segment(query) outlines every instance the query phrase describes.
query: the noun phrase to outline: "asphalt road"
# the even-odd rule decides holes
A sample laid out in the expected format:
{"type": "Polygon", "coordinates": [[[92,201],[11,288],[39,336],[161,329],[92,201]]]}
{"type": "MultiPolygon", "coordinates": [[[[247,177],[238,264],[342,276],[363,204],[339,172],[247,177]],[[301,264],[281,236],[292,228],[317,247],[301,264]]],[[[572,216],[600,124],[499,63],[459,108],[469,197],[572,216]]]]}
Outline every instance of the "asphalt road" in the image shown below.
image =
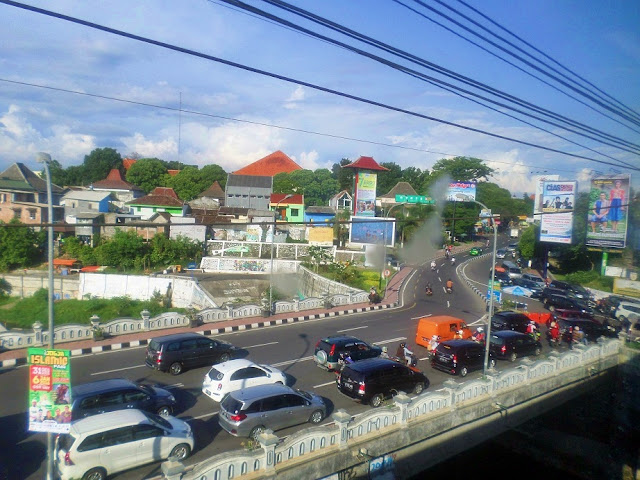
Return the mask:
{"type": "MultiPolygon", "coordinates": [[[[329,414],[343,408],[355,416],[370,409],[340,394],[335,387],[335,375],[316,367],[313,358],[315,344],[321,337],[336,333],[348,333],[371,343],[387,345],[392,352],[401,340],[413,347],[418,317],[425,315],[451,314],[463,319],[471,325],[476,325],[487,309],[483,300],[455,276],[454,267],[440,259],[436,273],[427,266],[415,271],[405,285],[403,293],[404,306],[398,309],[369,312],[233,333],[219,336],[240,348],[240,355],[259,363],[270,364],[284,371],[289,379],[289,385],[314,392],[324,397],[329,407],[329,414]],[[443,287],[448,278],[454,279],[454,293],[446,294],[443,287]],[[427,298],[423,293],[428,280],[434,287],[434,296],[427,298]]],[[[71,364],[72,384],[79,384],[100,379],[123,377],[139,382],[161,385],[171,390],[177,398],[178,408],[175,415],[190,422],[195,432],[196,449],[186,463],[195,463],[222,452],[241,448],[245,439],[233,437],[220,428],[217,421],[218,404],[201,393],[202,380],[209,368],[192,369],[176,377],[151,370],[144,365],[145,347],[74,357],[71,364]]],[[[4,393],[0,409],[0,461],[6,462],[11,473],[9,477],[32,480],[45,478],[46,468],[46,435],[26,432],[27,368],[0,370],[0,390],[4,393]]],[[[426,349],[415,346],[414,350],[419,359],[418,367],[428,375],[432,391],[453,377],[431,368],[426,359],[426,349]]],[[[486,283],[490,260],[489,256],[468,263],[463,270],[468,277],[479,283],[486,283]]],[[[144,478],[160,474],[159,462],[114,476],[119,480],[144,478]]],[[[286,436],[306,425],[278,431],[278,436],[286,436]]],[[[468,255],[456,255],[458,265],[469,259],[468,255]]],[[[483,373],[479,371],[470,374],[470,379],[483,373]]],[[[542,310],[535,301],[531,309],[542,310]]]]}

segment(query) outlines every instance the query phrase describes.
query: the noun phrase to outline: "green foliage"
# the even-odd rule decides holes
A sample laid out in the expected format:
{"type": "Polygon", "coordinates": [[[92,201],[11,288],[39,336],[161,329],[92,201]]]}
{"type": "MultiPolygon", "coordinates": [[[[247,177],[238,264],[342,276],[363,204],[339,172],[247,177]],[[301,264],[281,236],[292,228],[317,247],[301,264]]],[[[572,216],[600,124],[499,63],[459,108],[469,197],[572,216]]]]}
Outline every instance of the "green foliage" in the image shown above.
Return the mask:
{"type": "Polygon", "coordinates": [[[122,159],[119,153],[115,150],[111,148],[96,148],[89,155],[85,156],[83,164],[83,176],[84,184],[89,184],[106,178],[112,169],[122,167],[122,159]]]}
{"type": "Polygon", "coordinates": [[[495,170],[484,164],[483,160],[471,157],[460,156],[449,159],[442,159],[436,162],[433,167],[430,180],[430,184],[436,179],[446,175],[453,181],[474,181],[487,180],[495,170]]]}
{"type": "Polygon", "coordinates": [[[338,192],[345,190],[349,192],[349,193],[353,193],[354,170],[350,168],[342,168],[346,165],[352,163],[350,159],[344,158],[338,163],[334,163],[331,169],[332,176],[338,183],[338,192]]]}
{"type": "Polygon", "coordinates": [[[314,171],[304,169],[295,171],[288,173],[281,173],[274,176],[274,182],[273,191],[279,193],[295,193],[304,194],[305,206],[316,205],[327,205],[330,198],[338,192],[338,182],[332,176],[331,172],[327,169],[318,169],[314,171]]]}
{"type": "MultiPolygon", "coordinates": [[[[44,240],[45,236],[45,232],[40,232],[36,233],[33,229],[25,225],[24,227],[8,227],[0,228],[0,271],[7,271],[17,268],[23,268],[32,265],[39,260],[42,254],[41,244],[44,240]]],[[[12,219],[8,225],[23,225],[16,219],[12,219]]],[[[0,226],[4,225],[4,222],[0,222],[0,226]]]]}
{"type": "Polygon", "coordinates": [[[179,197],[186,201],[192,200],[212,185],[217,180],[223,189],[226,182],[227,173],[220,166],[216,165],[208,165],[200,170],[195,167],[186,167],[173,177],[170,176],[166,177],[165,186],[173,188],[179,197]]]}
{"type": "Polygon", "coordinates": [[[0,278],[0,297],[5,297],[11,294],[12,288],[11,284],[3,278],[0,278]]]}
{"type": "Polygon", "coordinates": [[[141,188],[147,193],[151,192],[155,188],[159,186],[164,186],[168,179],[168,170],[163,162],[156,158],[144,158],[137,161],[128,169],[126,176],[127,181],[141,188]]]}
{"type": "Polygon", "coordinates": [[[95,252],[91,246],[84,244],[75,237],[71,236],[65,238],[61,249],[63,254],[67,255],[68,257],[80,260],[84,266],[97,265],[97,260],[95,252]]]}
{"type": "Polygon", "coordinates": [[[133,231],[124,232],[118,229],[112,239],[95,248],[96,258],[99,264],[117,267],[122,270],[131,269],[135,266],[142,267],[142,260],[147,252],[147,246],[142,238],[133,231]]]}

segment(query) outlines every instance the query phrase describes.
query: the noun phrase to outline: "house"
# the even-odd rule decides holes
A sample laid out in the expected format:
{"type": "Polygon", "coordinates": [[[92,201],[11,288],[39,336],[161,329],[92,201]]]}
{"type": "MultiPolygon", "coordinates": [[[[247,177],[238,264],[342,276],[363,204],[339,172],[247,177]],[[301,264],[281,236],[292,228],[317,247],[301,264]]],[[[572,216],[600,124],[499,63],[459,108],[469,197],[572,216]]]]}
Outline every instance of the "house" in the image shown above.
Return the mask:
{"type": "Polygon", "coordinates": [[[100,234],[102,226],[104,223],[104,213],[96,212],[79,212],[75,214],[73,223],[75,224],[74,231],[75,237],[83,243],[92,247],[96,246],[95,238],[100,234]]]}
{"type": "Polygon", "coordinates": [[[305,209],[304,216],[304,223],[322,224],[327,222],[335,218],[336,212],[334,208],[325,206],[310,206],[305,209]]]}
{"type": "Polygon", "coordinates": [[[293,194],[287,199],[287,194],[279,193],[275,193],[270,195],[269,210],[276,211],[275,215],[277,220],[296,223],[304,222],[304,196],[300,194],[293,194]]]}
{"type": "Polygon", "coordinates": [[[264,210],[269,210],[270,196],[272,192],[273,178],[269,176],[243,175],[229,174],[225,190],[225,207],[237,207],[264,210]]]}
{"type": "Polygon", "coordinates": [[[111,193],[104,191],[80,190],[73,190],[66,193],[62,198],[60,203],[64,208],[64,217],[66,222],[70,224],[75,224],[77,215],[88,213],[109,213],[111,193]]]}
{"type": "Polygon", "coordinates": [[[132,213],[140,215],[142,220],[149,220],[155,213],[167,213],[173,216],[184,217],[184,209],[185,205],[183,201],[179,199],[173,188],[161,187],[156,187],[150,194],[127,202],[126,205],[130,208],[132,213]]]}
{"type": "Polygon", "coordinates": [[[415,189],[407,182],[398,182],[389,192],[376,198],[376,207],[381,208],[383,212],[388,212],[390,208],[394,206],[399,204],[396,200],[396,195],[417,196],[415,189]]]}
{"type": "Polygon", "coordinates": [[[236,175],[263,176],[272,177],[279,173],[290,173],[296,170],[301,170],[302,168],[288,156],[281,151],[277,151],[242,168],[232,173],[236,175]]]}
{"type": "Polygon", "coordinates": [[[139,236],[147,240],[151,240],[156,234],[160,233],[168,238],[170,234],[170,228],[171,214],[166,212],[159,212],[152,214],[148,219],[143,219],[141,215],[136,215],[116,213],[111,212],[104,215],[105,219],[100,228],[100,233],[103,238],[111,238],[115,235],[116,231],[125,231],[123,232],[133,231],[139,236]]]}
{"type": "MultiPolygon", "coordinates": [[[[25,224],[35,224],[48,223],[48,205],[47,182],[38,176],[22,163],[15,163],[0,174],[0,221],[8,223],[14,218],[25,224]]],[[[64,208],[59,204],[64,190],[57,185],[51,184],[53,212],[53,221],[62,221],[64,216],[64,208]]]]}
{"type": "Polygon", "coordinates": [[[124,213],[129,213],[129,208],[126,203],[144,195],[144,191],[140,188],[124,180],[121,173],[118,169],[112,169],[106,179],[95,182],[91,185],[91,190],[99,192],[107,192],[111,193],[111,197],[110,202],[114,210],[124,213]]]}
{"type": "Polygon", "coordinates": [[[201,193],[194,199],[189,202],[188,203],[192,210],[216,210],[223,206],[224,206],[225,194],[218,181],[215,181],[210,187],[201,193]]]}
{"type": "Polygon", "coordinates": [[[353,201],[351,196],[348,191],[344,190],[337,194],[332,197],[329,201],[329,206],[336,210],[340,210],[344,209],[348,210],[352,210],[353,206],[353,201]]]}

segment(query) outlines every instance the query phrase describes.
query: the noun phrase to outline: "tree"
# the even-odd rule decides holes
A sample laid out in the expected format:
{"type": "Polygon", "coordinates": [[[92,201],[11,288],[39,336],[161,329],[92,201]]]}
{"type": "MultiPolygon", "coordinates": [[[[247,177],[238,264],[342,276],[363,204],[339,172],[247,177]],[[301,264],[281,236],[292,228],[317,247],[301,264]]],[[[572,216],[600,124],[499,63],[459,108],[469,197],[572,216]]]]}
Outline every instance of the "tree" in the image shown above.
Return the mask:
{"type": "Polygon", "coordinates": [[[119,169],[122,167],[122,159],[119,153],[115,150],[111,148],[99,148],[93,150],[89,155],[85,156],[83,164],[83,180],[82,184],[89,184],[106,178],[111,170],[116,168],[119,169]]]}
{"type": "Polygon", "coordinates": [[[316,205],[328,205],[329,199],[338,192],[338,183],[332,176],[331,172],[327,169],[318,169],[314,171],[304,169],[295,171],[288,173],[281,173],[274,176],[273,191],[279,193],[293,193],[304,194],[305,206],[316,205]]]}
{"type": "Polygon", "coordinates": [[[164,186],[167,179],[167,170],[162,161],[156,158],[145,158],[139,160],[132,165],[127,172],[126,177],[127,181],[141,188],[147,193],[151,192],[155,188],[159,186],[164,186]]]}
{"type": "Polygon", "coordinates": [[[428,170],[423,171],[419,168],[413,167],[412,166],[402,170],[402,177],[399,181],[404,181],[409,183],[414,189],[418,193],[423,195],[426,190],[427,182],[430,175],[428,170]]]}
{"type": "Polygon", "coordinates": [[[403,179],[402,170],[400,166],[392,162],[384,162],[379,165],[388,169],[388,171],[381,171],[377,172],[377,179],[376,196],[387,194],[397,183],[403,179]]]}
{"type": "MultiPolygon", "coordinates": [[[[41,257],[43,251],[40,247],[44,242],[46,235],[44,230],[37,233],[31,228],[25,225],[21,227],[6,227],[0,228],[0,270],[7,271],[17,268],[23,268],[31,265],[41,257]]],[[[16,219],[12,219],[8,225],[24,225],[16,219]]],[[[5,222],[0,222],[3,226],[5,222]]]]}
{"type": "Polygon", "coordinates": [[[344,166],[352,163],[350,159],[344,158],[338,163],[334,163],[331,169],[332,176],[338,183],[338,192],[345,190],[349,192],[349,193],[353,193],[354,170],[350,168],[343,168],[344,166]]]}
{"type": "Polygon", "coordinates": [[[143,259],[146,258],[147,250],[144,240],[133,231],[124,232],[118,229],[113,238],[96,248],[96,256],[100,265],[106,265],[118,268],[124,270],[132,268],[137,266],[141,267],[143,263],[143,259]]]}
{"type": "Polygon", "coordinates": [[[455,157],[451,159],[442,159],[434,163],[429,184],[434,180],[443,176],[448,175],[452,181],[473,181],[488,180],[489,177],[495,170],[485,165],[480,158],[464,157],[455,157]]]}

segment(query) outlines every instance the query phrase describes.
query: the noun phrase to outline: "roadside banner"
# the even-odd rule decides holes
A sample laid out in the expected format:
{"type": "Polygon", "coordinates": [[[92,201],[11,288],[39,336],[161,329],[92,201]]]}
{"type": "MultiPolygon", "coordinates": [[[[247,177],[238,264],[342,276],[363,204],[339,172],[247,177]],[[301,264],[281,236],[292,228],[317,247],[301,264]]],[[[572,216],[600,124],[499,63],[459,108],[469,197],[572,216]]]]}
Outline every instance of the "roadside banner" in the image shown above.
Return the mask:
{"type": "Polygon", "coordinates": [[[476,183],[470,182],[451,182],[448,187],[447,194],[447,200],[456,202],[475,201],[476,195],[476,183]]]}
{"type": "Polygon", "coordinates": [[[362,172],[358,172],[356,190],[356,216],[375,217],[375,201],[376,197],[377,175],[376,173],[362,172]]]}
{"type": "Polygon", "coordinates": [[[69,433],[70,429],[71,411],[70,351],[40,348],[28,348],[29,383],[28,405],[29,425],[28,431],[37,432],[69,433]]]}
{"type": "Polygon", "coordinates": [[[535,191],[534,210],[534,218],[538,220],[540,219],[539,215],[542,213],[543,199],[544,181],[559,181],[559,175],[547,175],[545,176],[539,176],[535,177],[536,187],[535,191]]]}
{"type": "Polygon", "coordinates": [[[596,247],[625,248],[627,232],[630,176],[629,174],[617,174],[596,177],[591,180],[587,225],[586,245],[596,247]]]}
{"type": "Polygon", "coordinates": [[[545,181],[543,189],[543,199],[541,224],[540,229],[540,242],[547,242],[567,244],[572,244],[573,211],[577,186],[577,182],[569,181],[545,181]]]}

